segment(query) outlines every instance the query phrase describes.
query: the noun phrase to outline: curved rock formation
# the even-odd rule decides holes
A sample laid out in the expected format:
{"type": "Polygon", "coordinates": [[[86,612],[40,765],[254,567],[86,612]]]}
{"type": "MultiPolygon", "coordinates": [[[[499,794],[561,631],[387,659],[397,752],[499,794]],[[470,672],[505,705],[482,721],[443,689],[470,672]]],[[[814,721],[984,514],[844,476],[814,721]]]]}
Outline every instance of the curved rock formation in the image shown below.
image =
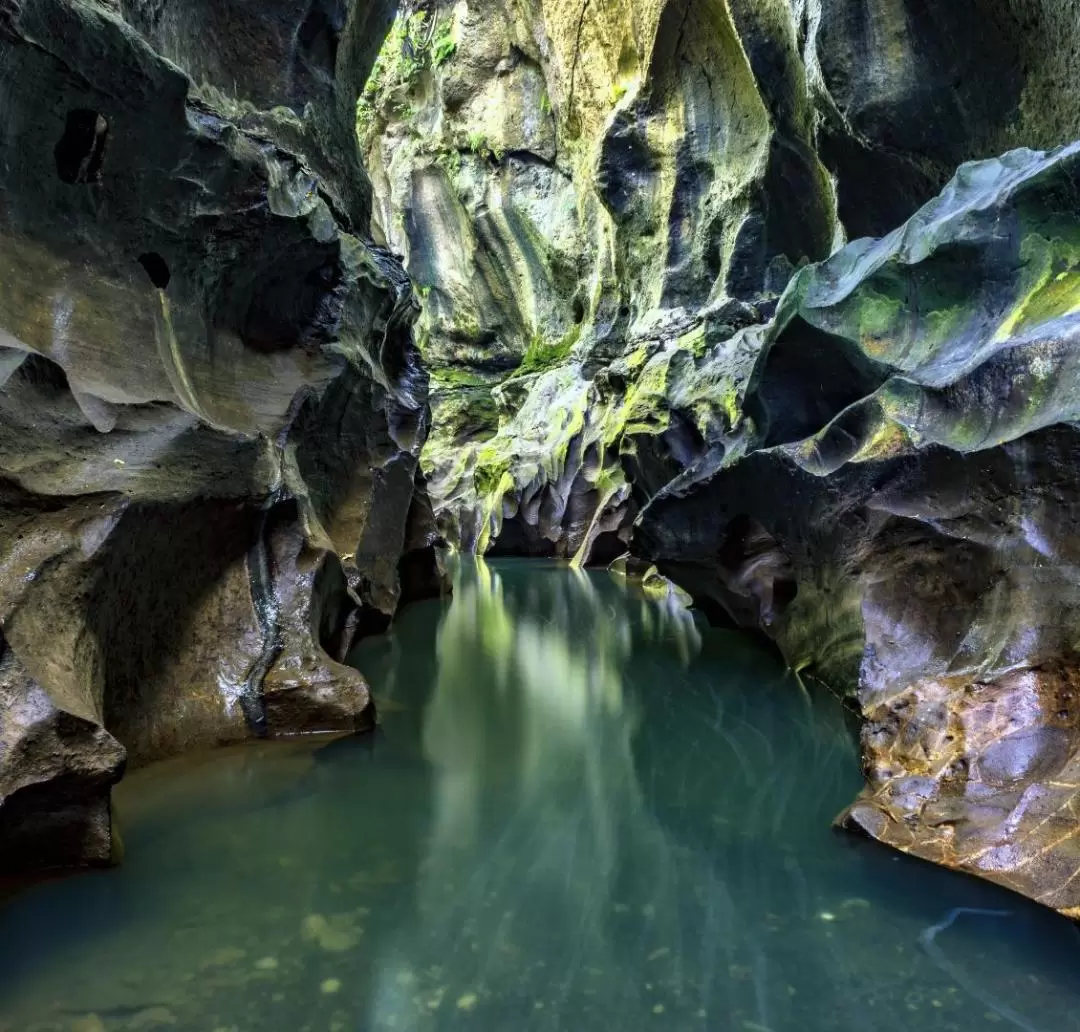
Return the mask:
{"type": "Polygon", "coordinates": [[[711,339],[765,319],[797,266],[826,257],[848,237],[890,230],[938,192],[959,163],[1023,144],[1050,148],[1080,135],[1077,96],[1080,26],[1075,0],[997,3],[967,0],[933,11],[912,0],[799,0],[588,2],[474,0],[406,5],[387,41],[361,103],[360,123],[376,193],[374,234],[402,256],[422,298],[419,346],[433,374],[433,431],[423,457],[440,525],[462,547],[605,559],[623,547],[646,491],[626,472],[619,453],[637,450],[619,417],[626,400],[619,363],[679,344],[692,360],[704,333],[711,339]]]}
{"type": "Polygon", "coordinates": [[[843,819],[898,848],[1002,883],[1072,915],[1080,915],[1080,710],[1077,706],[1080,603],[1076,584],[1080,515],[1077,475],[1080,408],[1080,143],[1050,153],[1022,151],[963,167],[941,195],[885,239],[859,241],[795,277],[741,386],[742,421],[705,458],[660,492],[644,511],[636,545],[697,598],[745,626],[765,629],[793,667],[845,689],[854,687],[866,721],[862,738],[869,786],[843,819]]]}
{"type": "Polygon", "coordinates": [[[1027,145],[1051,149],[1079,137],[1080,9],[1075,2],[966,0],[932,8],[914,0],[559,3],[477,1],[413,6],[398,20],[360,108],[375,192],[374,233],[401,254],[422,295],[420,347],[433,372],[433,431],[423,456],[441,529],[465,548],[607,559],[627,544],[691,592],[712,617],[770,633],[795,668],[857,695],[865,714],[870,788],[848,819],[901,848],[996,879],[1069,912],[1078,905],[1072,805],[1074,600],[1070,582],[1076,506],[1072,484],[1077,195],[1075,150],[1009,152],[1003,159],[956,167],[1027,145]]]}
{"type": "Polygon", "coordinates": [[[372,723],[369,692],[361,675],[340,663],[358,628],[385,625],[399,601],[398,559],[408,550],[408,590],[423,591],[424,552],[434,537],[416,497],[417,455],[427,427],[426,380],[411,342],[412,292],[396,260],[364,239],[371,198],[352,134],[355,101],[393,12],[387,4],[189,3],[15,0],[0,7],[0,565],[0,867],[42,867],[106,861],[110,854],[109,788],[125,766],[188,748],[255,735],[364,728],[372,723]]]}

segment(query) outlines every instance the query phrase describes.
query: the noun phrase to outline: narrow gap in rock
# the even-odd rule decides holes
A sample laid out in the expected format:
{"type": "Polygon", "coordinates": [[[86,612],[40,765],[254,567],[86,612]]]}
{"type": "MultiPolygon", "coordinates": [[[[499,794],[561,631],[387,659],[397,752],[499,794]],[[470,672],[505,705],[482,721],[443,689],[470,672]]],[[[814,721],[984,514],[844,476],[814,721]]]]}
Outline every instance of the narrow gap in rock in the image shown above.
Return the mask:
{"type": "Polygon", "coordinates": [[[68,112],[64,133],[54,150],[57,172],[62,181],[69,184],[94,184],[101,180],[109,132],[108,123],[104,116],[95,111],[87,109],[75,109],[68,112]]]}

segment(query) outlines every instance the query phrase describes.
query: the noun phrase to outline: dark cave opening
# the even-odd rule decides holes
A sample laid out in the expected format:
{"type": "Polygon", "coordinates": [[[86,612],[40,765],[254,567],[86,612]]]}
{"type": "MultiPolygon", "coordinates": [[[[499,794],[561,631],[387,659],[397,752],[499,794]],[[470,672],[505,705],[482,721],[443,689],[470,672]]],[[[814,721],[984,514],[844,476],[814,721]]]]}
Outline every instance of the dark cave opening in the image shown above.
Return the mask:
{"type": "Polygon", "coordinates": [[[147,252],[139,256],[138,261],[147,274],[152,284],[159,290],[165,290],[168,286],[171,279],[171,273],[167,263],[161,255],[156,252],[147,252]]]}
{"type": "Polygon", "coordinates": [[[93,184],[101,181],[109,133],[108,120],[96,111],[88,109],[73,109],[67,113],[64,133],[54,149],[54,154],[58,176],[65,184],[93,184]]]}

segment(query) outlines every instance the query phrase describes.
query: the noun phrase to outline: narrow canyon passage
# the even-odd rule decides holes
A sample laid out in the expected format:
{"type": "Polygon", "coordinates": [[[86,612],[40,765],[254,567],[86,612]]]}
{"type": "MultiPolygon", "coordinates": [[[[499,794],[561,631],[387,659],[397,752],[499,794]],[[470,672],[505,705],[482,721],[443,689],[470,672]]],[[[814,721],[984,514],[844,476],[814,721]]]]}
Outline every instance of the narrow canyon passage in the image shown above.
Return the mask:
{"type": "Polygon", "coordinates": [[[118,868],[38,885],[8,901],[0,913],[0,1028],[7,1032],[434,1030],[457,1029],[799,1032],[858,1030],[1080,1029],[1080,936],[1069,922],[1010,893],[831,830],[830,820],[860,788],[856,742],[848,715],[828,693],[808,697],[782,665],[747,636],[710,628],[671,600],[657,600],[609,573],[578,573],[554,562],[453,560],[454,596],[407,608],[388,635],[364,641],[351,658],[377,688],[381,725],[373,736],[244,746],[165,762],[132,774],[115,792],[127,859],[118,868]]]}
{"type": "Polygon", "coordinates": [[[1080,0],[0,0],[0,1032],[650,1032],[1080,1032],[1080,0]]]}

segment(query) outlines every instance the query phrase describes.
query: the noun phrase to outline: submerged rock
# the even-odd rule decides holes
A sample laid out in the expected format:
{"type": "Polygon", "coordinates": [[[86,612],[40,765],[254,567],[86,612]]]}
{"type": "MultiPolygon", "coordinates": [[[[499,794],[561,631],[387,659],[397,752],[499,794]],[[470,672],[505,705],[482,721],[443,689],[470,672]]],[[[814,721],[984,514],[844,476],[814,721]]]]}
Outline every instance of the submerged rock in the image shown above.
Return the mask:
{"type": "MultiPolygon", "coordinates": [[[[352,139],[355,101],[390,18],[389,5],[363,0],[307,12],[288,4],[111,3],[17,0],[0,10],[0,192],[0,625],[0,867],[48,867],[107,861],[110,855],[109,789],[125,764],[246,736],[365,728],[373,721],[368,687],[359,673],[339,663],[356,631],[387,622],[402,597],[398,561],[407,549],[421,557],[433,540],[422,528],[417,456],[427,428],[426,381],[410,337],[414,306],[398,262],[364,238],[371,194],[352,139]]],[[[431,586],[413,573],[407,594],[431,586]]]]}
{"type": "Polygon", "coordinates": [[[635,546],[714,613],[771,635],[793,668],[855,692],[866,721],[862,737],[868,789],[842,819],[905,851],[1000,882],[1068,913],[1080,913],[1075,797],[1080,759],[1080,712],[1075,704],[1080,603],[1074,578],[1080,513],[1077,484],[1080,344],[1080,143],[1047,153],[1023,150],[962,167],[943,193],[887,238],[854,242],[828,261],[800,272],[780,303],[739,397],[743,418],[706,459],[667,486],[643,512],[635,546]]]}

